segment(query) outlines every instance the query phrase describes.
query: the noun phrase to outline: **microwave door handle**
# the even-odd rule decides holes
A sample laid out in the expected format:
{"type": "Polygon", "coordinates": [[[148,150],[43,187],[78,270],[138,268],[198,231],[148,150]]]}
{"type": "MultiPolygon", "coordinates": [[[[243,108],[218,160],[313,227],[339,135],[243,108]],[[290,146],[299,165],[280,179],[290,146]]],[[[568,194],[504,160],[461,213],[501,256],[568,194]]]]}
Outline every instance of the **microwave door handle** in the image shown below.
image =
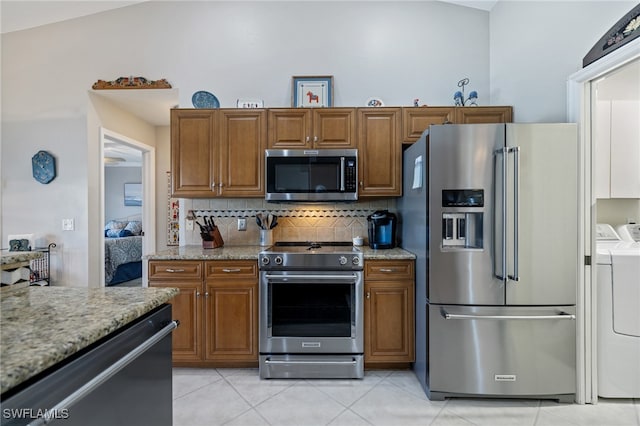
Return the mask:
{"type": "Polygon", "coordinates": [[[340,191],[343,192],[345,191],[345,158],[341,156],[340,163],[340,191]]]}

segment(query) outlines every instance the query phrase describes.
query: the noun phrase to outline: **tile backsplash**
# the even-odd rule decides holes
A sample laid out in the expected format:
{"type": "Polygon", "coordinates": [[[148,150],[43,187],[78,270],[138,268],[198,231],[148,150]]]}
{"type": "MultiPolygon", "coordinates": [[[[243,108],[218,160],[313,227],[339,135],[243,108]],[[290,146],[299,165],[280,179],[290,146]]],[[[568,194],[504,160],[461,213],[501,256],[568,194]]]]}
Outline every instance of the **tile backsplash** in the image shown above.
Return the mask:
{"type": "Polygon", "coordinates": [[[195,216],[201,224],[203,216],[212,216],[223,238],[226,245],[255,245],[259,243],[259,229],[255,219],[257,213],[267,214],[271,213],[278,216],[278,224],[273,230],[273,241],[349,241],[356,236],[362,236],[367,244],[367,216],[377,210],[385,210],[395,211],[396,204],[395,199],[388,199],[350,203],[313,204],[309,203],[271,203],[261,199],[180,199],[180,245],[201,245],[200,230],[196,224],[193,231],[186,231],[185,220],[190,215],[195,216]],[[238,218],[247,218],[247,231],[238,231],[238,218]]]}

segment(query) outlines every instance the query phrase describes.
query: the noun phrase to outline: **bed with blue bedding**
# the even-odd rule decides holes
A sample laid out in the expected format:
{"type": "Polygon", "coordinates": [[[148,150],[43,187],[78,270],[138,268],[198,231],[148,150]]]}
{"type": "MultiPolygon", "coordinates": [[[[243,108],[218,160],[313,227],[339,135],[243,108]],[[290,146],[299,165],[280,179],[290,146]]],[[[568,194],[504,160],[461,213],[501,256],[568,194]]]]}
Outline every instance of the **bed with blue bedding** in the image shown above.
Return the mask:
{"type": "Polygon", "coordinates": [[[142,229],[140,221],[110,221],[105,228],[105,285],[110,286],[141,277],[142,273],[142,229]]]}

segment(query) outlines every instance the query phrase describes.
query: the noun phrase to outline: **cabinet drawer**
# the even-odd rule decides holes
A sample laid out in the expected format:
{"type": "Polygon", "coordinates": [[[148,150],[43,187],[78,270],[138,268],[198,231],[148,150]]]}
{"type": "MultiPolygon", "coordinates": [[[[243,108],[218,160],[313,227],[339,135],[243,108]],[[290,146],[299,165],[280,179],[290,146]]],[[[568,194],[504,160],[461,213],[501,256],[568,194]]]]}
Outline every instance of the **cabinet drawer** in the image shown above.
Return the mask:
{"type": "Polygon", "coordinates": [[[174,279],[178,280],[191,279],[202,279],[202,262],[198,261],[175,261],[149,261],[149,280],[170,280],[174,279]]]}
{"type": "Polygon", "coordinates": [[[377,260],[373,261],[365,261],[365,280],[414,280],[414,264],[412,260],[377,260]]]}
{"type": "Polygon", "coordinates": [[[222,261],[209,261],[205,262],[205,278],[227,278],[231,279],[238,278],[248,278],[257,279],[258,276],[257,261],[233,261],[226,260],[222,261]]]}

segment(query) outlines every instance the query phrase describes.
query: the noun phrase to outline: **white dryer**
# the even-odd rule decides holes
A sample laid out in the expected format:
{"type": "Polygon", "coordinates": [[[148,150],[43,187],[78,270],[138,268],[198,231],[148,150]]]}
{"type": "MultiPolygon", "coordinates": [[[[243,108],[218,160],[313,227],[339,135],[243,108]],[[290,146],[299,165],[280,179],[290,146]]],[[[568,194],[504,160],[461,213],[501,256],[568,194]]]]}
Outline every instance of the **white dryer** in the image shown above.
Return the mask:
{"type": "Polygon", "coordinates": [[[598,394],[603,397],[618,398],[640,398],[640,242],[622,241],[611,225],[597,224],[597,258],[598,352],[598,394]]]}

